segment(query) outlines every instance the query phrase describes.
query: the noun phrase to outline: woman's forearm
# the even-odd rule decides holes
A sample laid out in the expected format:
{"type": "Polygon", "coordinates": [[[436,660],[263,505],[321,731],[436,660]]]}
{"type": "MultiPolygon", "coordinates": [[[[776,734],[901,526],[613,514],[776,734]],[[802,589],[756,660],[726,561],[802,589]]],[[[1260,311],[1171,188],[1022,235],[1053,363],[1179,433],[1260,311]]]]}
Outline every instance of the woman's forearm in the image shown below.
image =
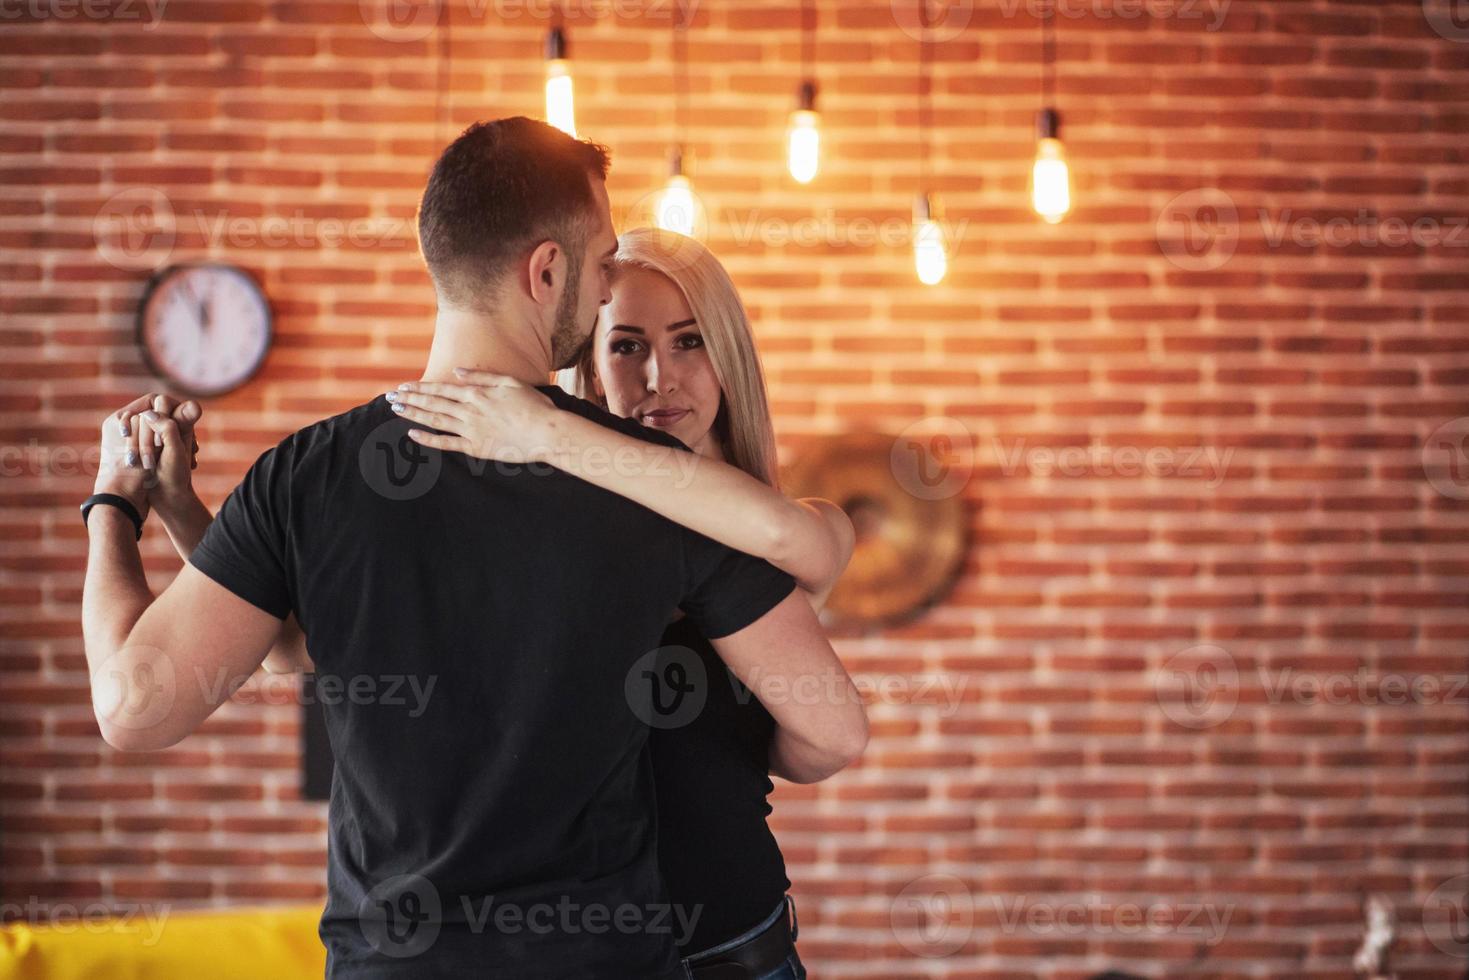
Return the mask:
{"type": "Polygon", "coordinates": [[[542,461],[593,484],[638,503],[675,522],[737,550],[763,558],[792,575],[807,591],[818,592],[829,585],[833,546],[820,515],[730,464],[640,440],[569,412],[556,412],[550,423],[553,433],[542,461]]]}

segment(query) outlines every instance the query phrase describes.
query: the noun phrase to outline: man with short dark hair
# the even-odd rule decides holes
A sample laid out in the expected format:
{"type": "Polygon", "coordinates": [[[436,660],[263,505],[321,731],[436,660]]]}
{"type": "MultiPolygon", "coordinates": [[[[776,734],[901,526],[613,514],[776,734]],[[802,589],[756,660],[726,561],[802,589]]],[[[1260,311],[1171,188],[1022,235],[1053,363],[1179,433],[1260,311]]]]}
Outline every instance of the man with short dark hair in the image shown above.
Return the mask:
{"type": "MultiPolygon", "coordinates": [[[[670,908],[657,870],[646,725],[630,692],[677,608],[682,608],[742,681],[834,655],[792,577],[557,469],[489,462],[416,445],[384,396],[291,434],[260,456],[202,534],[180,574],[156,600],[147,589],[134,536],[150,506],[147,471],[134,462],[157,433],[165,456],[189,453],[175,418],[145,409],[149,394],[104,422],[103,504],[92,508],[83,629],[98,721],[105,740],[122,750],[163,748],[188,735],[260,665],[292,612],[305,634],[336,762],[329,814],[328,898],[320,928],[332,977],[681,978],[674,940],[700,910],[670,908]]],[[[484,369],[532,383],[558,405],[677,453],[688,449],[671,436],[613,416],[546,383],[550,371],[571,364],[609,293],[606,268],[616,246],[604,181],[606,151],[518,117],[475,125],[452,144],[435,165],[420,208],[421,247],[436,289],[438,311],[425,380],[452,380],[455,366],[484,369]]],[[[185,510],[159,504],[171,533],[188,535],[185,510]]]]}

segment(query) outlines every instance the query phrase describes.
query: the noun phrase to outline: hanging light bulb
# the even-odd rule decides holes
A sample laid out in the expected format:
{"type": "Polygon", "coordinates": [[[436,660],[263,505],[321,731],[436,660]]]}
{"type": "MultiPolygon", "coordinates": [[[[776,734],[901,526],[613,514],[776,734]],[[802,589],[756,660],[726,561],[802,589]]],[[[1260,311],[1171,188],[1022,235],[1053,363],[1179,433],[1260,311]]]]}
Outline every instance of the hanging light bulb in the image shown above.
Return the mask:
{"type": "Polygon", "coordinates": [[[670,162],[670,178],[659,196],[655,209],[655,223],[660,228],[693,237],[696,227],[701,223],[700,206],[689,180],[683,171],[682,152],[680,148],[674,150],[670,162]]]}
{"type": "Polygon", "coordinates": [[[797,107],[790,115],[787,133],[788,168],[793,179],[802,184],[810,183],[818,171],[820,141],[819,116],[815,109],[816,84],[809,79],[802,82],[799,90],[797,107]]]}
{"type": "Polygon", "coordinates": [[[1031,181],[1032,208],[1046,221],[1053,224],[1060,222],[1071,208],[1070,181],[1064,146],[1059,137],[1059,115],[1053,108],[1044,108],[1037,114],[1037,143],[1031,181]]]}
{"type": "Polygon", "coordinates": [[[562,27],[553,27],[548,33],[546,43],[546,78],[545,82],[546,118],[550,124],[576,138],[573,88],[566,37],[562,27]]]}
{"type": "Polygon", "coordinates": [[[913,223],[915,268],[919,280],[926,285],[936,285],[946,277],[948,264],[943,229],[935,218],[931,200],[927,193],[921,193],[916,197],[913,223]]]}

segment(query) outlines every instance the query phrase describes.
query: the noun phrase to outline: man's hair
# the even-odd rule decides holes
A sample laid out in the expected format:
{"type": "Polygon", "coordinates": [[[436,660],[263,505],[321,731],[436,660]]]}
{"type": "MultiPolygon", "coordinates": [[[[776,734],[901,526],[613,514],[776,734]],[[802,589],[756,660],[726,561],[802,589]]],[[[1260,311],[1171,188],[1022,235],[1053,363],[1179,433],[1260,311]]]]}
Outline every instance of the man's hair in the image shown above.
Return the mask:
{"type": "Polygon", "coordinates": [[[532,245],[550,239],[560,243],[578,269],[592,228],[594,200],[588,177],[606,178],[609,151],[599,144],[574,138],[543,122],[520,116],[475,123],[448,146],[435,164],[421,201],[418,216],[420,248],[441,301],[464,309],[489,309],[495,289],[514,260],[532,245]]]}

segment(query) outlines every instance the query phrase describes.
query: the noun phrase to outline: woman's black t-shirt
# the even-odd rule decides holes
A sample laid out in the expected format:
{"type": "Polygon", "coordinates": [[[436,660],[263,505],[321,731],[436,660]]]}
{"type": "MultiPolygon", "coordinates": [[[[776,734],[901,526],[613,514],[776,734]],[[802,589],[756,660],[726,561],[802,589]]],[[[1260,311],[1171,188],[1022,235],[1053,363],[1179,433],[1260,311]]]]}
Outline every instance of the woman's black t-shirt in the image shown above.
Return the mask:
{"type": "Polygon", "coordinates": [[[686,616],[669,625],[663,634],[658,670],[661,721],[654,723],[650,743],[657,800],[658,860],[671,900],[687,919],[698,915],[694,928],[678,949],[684,957],[727,941],[761,922],[778,904],[790,886],[780,849],[765,820],[771,811],[766,796],[774,789],[768,774],[768,748],[775,721],[752,693],[729,672],[708,641],[686,616]]]}

